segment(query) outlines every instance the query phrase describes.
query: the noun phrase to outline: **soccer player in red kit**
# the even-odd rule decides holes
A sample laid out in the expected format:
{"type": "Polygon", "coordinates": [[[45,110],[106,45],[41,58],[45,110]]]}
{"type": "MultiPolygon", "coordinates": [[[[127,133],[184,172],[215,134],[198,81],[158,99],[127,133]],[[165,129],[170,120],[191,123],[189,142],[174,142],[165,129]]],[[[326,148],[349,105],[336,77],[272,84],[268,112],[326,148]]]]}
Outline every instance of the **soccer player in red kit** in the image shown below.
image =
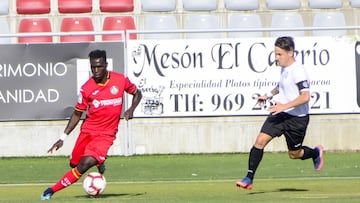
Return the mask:
{"type": "Polygon", "coordinates": [[[104,164],[108,151],[116,137],[121,114],[124,95],[124,92],[133,95],[130,108],[124,112],[124,117],[126,121],[133,117],[133,112],[138,105],[142,97],[141,91],[124,75],[107,70],[106,52],[103,50],[94,50],[89,53],[89,57],[91,66],[91,71],[93,75],[81,88],[78,100],[73,113],[64,131],[64,133],[52,146],[48,151],[49,153],[62,147],[65,138],[69,135],[79,122],[83,112],[87,111],[86,117],[81,126],[80,133],[73,149],[69,165],[73,168],[67,172],[60,180],[51,187],[45,190],[41,196],[41,200],[50,200],[54,193],[69,186],[74,183],[89,169],[94,166],[98,166],[99,172],[103,173],[105,169],[104,164]]]}

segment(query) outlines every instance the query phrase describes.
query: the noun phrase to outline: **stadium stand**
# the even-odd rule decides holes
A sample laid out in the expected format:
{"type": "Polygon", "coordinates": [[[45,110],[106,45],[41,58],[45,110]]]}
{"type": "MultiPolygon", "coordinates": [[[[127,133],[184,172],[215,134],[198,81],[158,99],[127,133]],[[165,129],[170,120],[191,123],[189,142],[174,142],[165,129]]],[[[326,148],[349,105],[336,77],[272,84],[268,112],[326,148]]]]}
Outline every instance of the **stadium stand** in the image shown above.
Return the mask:
{"type": "Polygon", "coordinates": [[[157,1],[151,0],[141,0],[141,5],[142,11],[149,12],[168,12],[175,11],[176,9],[176,0],[155,0],[157,1]]]}
{"type": "MultiPolygon", "coordinates": [[[[133,17],[131,16],[108,16],[104,18],[103,22],[103,26],[102,30],[105,31],[128,30],[132,30],[136,29],[136,28],[133,17]]],[[[102,35],[102,39],[103,41],[107,41],[122,40],[122,36],[119,34],[120,35],[116,35],[110,34],[112,35],[102,35]]],[[[130,39],[136,39],[136,35],[135,34],[131,34],[133,35],[130,35],[130,39]]]]}
{"type": "Polygon", "coordinates": [[[330,9],[341,8],[343,5],[343,1],[341,0],[308,0],[308,6],[313,9],[330,9]]]}
{"type": "Polygon", "coordinates": [[[99,8],[101,12],[132,12],[134,9],[134,0],[100,0],[99,3],[99,8]]]}
{"type": "MultiPolygon", "coordinates": [[[[229,14],[228,19],[228,28],[236,29],[247,28],[262,28],[262,22],[260,16],[256,14],[250,14],[252,13],[247,14],[235,13],[233,14],[229,14]]],[[[263,37],[263,33],[261,32],[230,32],[227,37],[233,37],[231,38],[240,37],[263,37]]]]}
{"type": "MultiPolygon", "coordinates": [[[[145,21],[145,30],[174,30],[178,29],[178,25],[176,17],[173,15],[147,15],[145,21]]],[[[166,34],[148,34],[144,35],[145,40],[146,39],[179,39],[181,34],[177,33],[168,33],[166,34]]]]}
{"type": "Polygon", "coordinates": [[[235,0],[224,0],[224,7],[228,10],[237,10],[235,11],[242,10],[255,10],[259,9],[259,0],[241,0],[243,1],[235,0]]]}
{"type": "MultiPolygon", "coordinates": [[[[12,33],[10,31],[8,20],[5,18],[0,18],[0,34],[8,34],[12,33]]],[[[3,37],[1,37],[0,40],[0,44],[6,44],[11,43],[11,38],[3,37]]]]}
{"type": "MultiPolygon", "coordinates": [[[[346,26],[346,23],[345,18],[343,13],[339,12],[319,12],[314,15],[313,24],[314,27],[329,27],[346,26]]],[[[318,30],[314,30],[312,33],[313,36],[342,36],[347,34],[347,30],[324,30],[326,31],[318,30]]]]}
{"type": "MultiPolygon", "coordinates": [[[[90,32],[95,30],[93,25],[92,18],[90,17],[66,17],[62,19],[60,31],[63,32],[79,32],[86,31],[90,32]]],[[[60,36],[60,42],[84,42],[95,41],[95,36],[93,35],[74,35],[72,36],[60,36]]]]}
{"type": "Polygon", "coordinates": [[[216,10],[218,6],[217,4],[217,0],[182,0],[183,5],[183,9],[186,11],[214,11],[216,10]]]}
{"type": "Polygon", "coordinates": [[[360,0],[349,0],[349,3],[352,8],[360,8],[360,0]]]}
{"type": "Polygon", "coordinates": [[[92,12],[92,0],[58,0],[58,5],[57,3],[59,13],[88,13],[92,12]]]}
{"type": "MultiPolygon", "coordinates": [[[[213,14],[190,14],[189,16],[188,14],[185,24],[185,29],[221,29],[219,17],[217,15],[213,14]]],[[[221,33],[187,33],[185,38],[219,38],[221,37],[221,33]]]]}
{"type": "Polygon", "coordinates": [[[7,0],[3,0],[1,1],[0,2],[0,15],[8,15],[9,13],[9,1],[7,0]]]}
{"type": "Polygon", "coordinates": [[[16,0],[16,6],[17,14],[45,14],[50,13],[51,9],[50,2],[50,0],[16,0]]]}
{"type": "MultiPolygon", "coordinates": [[[[278,12],[272,14],[271,23],[271,28],[289,28],[304,27],[304,23],[301,14],[300,14],[296,12],[278,12]]],[[[304,36],[306,32],[302,31],[272,31],[274,32],[270,32],[270,36],[273,37],[277,37],[281,35],[296,36],[304,36]]]]}
{"type": "MultiPolygon", "coordinates": [[[[17,33],[20,21],[24,17],[32,17],[36,18],[45,17],[51,18],[54,33],[55,32],[60,32],[60,26],[61,22],[64,17],[91,17],[94,30],[101,31],[106,27],[106,29],[123,29],[121,28],[113,28],[109,25],[104,25],[104,19],[108,16],[112,15],[121,16],[132,16],[136,29],[141,30],[151,30],[150,26],[148,22],[155,20],[150,16],[157,15],[162,16],[173,15],[177,22],[177,29],[199,29],[233,28],[237,29],[246,28],[254,28],[258,27],[267,28],[275,27],[273,20],[278,12],[297,12],[302,18],[304,27],[310,27],[316,24],[325,24],[325,21],[316,23],[318,18],[317,13],[328,12],[340,12],[343,16],[342,23],[338,22],[337,18],[328,21],[335,21],[332,25],[350,25],[357,26],[360,21],[358,9],[360,8],[360,0],[293,0],[289,1],[275,0],[135,0],[22,0],[0,0],[0,18],[6,18],[9,26],[9,33],[17,33]],[[194,22],[187,22],[191,15],[207,15],[216,17],[206,17],[202,23],[194,22]],[[246,23],[253,21],[252,27],[246,23]],[[206,24],[211,21],[212,26],[206,24]],[[205,20],[213,18],[218,20],[205,20]],[[190,24],[197,24],[195,27],[190,24]]],[[[199,34],[205,36],[214,36],[245,37],[250,34],[256,36],[260,33],[238,32],[226,33],[228,34],[219,33],[199,34]]],[[[165,21],[160,25],[154,25],[154,30],[159,29],[174,29],[170,22],[168,25],[165,21]]],[[[181,37],[201,37],[194,33],[180,34],[181,37]]],[[[305,31],[306,36],[316,35],[325,32],[305,31]]],[[[359,30],[348,30],[345,34],[358,34],[359,30]]],[[[265,32],[261,36],[267,37],[275,33],[265,32]]],[[[94,40],[99,41],[103,40],[103,36],[96,36],[94,40]]],[[[139,40],[147,36],[142,34],[136,36],[139,40]]],[[[60,37],[53,37],[53,41],[59,42],[60,37]]],[[[17,42],[16,38],[12,36],[12,42],[17,42]]],[[[147,38],[154,38],[154,36],[150,36],[147,38]]],[[[108,38],[104,37],[105,42],[108,38]]]]}
{"type": "MultiPolygon", "coordinates": [[[[29,33],[48,32],[52,32],[51,23],[48,18],[25,18],[20,20],[18,31],[20,33],[29,33]]],[[[53,37],[51,36],[30,36],[28,37],[18,37],[18,42],[21,43],[34,43],[49,42],[53,42],[53,37]]]]}
{"type": "Polygon", "coordinates": [[[300,9],[302,5],[300,0],[286,0],[288,1],[280,0],[266,0],[266,6],[268,9],[279,10],[285,10],[296,9],[300,9]]]}

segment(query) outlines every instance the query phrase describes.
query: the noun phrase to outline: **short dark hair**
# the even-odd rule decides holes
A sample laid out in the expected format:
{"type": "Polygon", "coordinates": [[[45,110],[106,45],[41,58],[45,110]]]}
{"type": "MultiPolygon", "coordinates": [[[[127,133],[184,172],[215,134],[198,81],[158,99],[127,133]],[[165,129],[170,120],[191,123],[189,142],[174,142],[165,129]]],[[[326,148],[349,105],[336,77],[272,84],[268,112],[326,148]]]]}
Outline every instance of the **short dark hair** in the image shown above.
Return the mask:
{"type": "Polygon", "coordinates": [[[97,49],[98,50],[94,50],[89,53],[89,55],[88,55],[90,59],[93,58],[103,58],[106,63],[106,52],[105,50],[101,50],[97,49]]]}
{"type": "Polygon", "coordinates": [[[293,51],[295,50],[295,46],[293,38],[288,36],[284,36],[286,37],[281,37],[277,38],[275,42],[275,46],[287,51],[293,51]]]}

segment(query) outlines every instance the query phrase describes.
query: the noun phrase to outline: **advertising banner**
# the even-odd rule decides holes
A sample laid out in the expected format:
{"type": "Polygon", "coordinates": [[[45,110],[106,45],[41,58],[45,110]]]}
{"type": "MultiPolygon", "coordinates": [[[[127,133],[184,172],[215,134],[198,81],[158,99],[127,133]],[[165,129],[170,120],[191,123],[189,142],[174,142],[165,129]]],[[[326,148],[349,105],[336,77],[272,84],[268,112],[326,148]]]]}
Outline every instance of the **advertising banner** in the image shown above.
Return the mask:
{"type": "MultiPolygon", "coordinates": [[[[280,67],[275,65],[274,46],[275,38],[238,38],[236,39],[195,39],[173,40],[130,40],[127,45],[128,73],[129,78],[138,84],[143,93],[144,98],[141,104],[141,108],[137,108],[135,116],[142,117],[169,117],[202,116],[253,115],[264,115],[269,113],[257,105],[258,97],[272,90],[277,84],[280,74],[280,67]]],[[[359,87],[360,49],[356,40],[349,38],[315,37],[295,37],[296,61],[303,64],[309,73],[311,89],[310,114],[349,113],[359,113],[359,87]]]]}
{"type": "Polygon", "coordinates": [[[77,100],[77,96],[80,87],[91,75],[88,57],[88,53],[95,49],[102,49],[107,51],[108,56],[109,68],[119,72],[124,72],[124,48],[123,43],[81,43],[37,44],[6,44],[1,45],[0,54],[0,120],[51,120],[64,119],[69,117],[77,100]]]}

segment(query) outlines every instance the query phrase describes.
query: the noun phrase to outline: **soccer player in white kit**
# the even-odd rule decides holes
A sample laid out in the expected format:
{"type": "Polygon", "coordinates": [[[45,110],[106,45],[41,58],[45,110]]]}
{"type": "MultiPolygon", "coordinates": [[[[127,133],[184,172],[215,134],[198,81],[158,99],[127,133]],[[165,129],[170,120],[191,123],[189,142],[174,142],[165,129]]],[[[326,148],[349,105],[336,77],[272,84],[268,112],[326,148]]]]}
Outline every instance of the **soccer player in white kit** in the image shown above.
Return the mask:
{"type": "Polygon", "coordinates": [[[270,112],[259,133],[253,146],[250,151],[248,163],[248,171],[246,177],[240,181],[236,182],[236,186],[249,190],[253,189],[253,181],[256,170],[262,159],[265,146],[274,138],[283,135],[285,136],[288,149],[288,154],[291,159],[307,159],[312,158],[315,170],[320,171],[323,165],[323,146],[319,145],[314,148],[302,145],[306,134],[306,130],[309,122],[309,107],[308,103],[310,99],[309,82],[309,78],[305,69],[301,64],[296,62],[294,56],[295,45],[292,37],[278,37],[275,43],[275,54],[276,64],[281,67],[281,76],[277,86],[268,95],[260,96],[258,101],[260,104],[278,94],[278,101],[273,105],[268,108],[270,112]]]}

